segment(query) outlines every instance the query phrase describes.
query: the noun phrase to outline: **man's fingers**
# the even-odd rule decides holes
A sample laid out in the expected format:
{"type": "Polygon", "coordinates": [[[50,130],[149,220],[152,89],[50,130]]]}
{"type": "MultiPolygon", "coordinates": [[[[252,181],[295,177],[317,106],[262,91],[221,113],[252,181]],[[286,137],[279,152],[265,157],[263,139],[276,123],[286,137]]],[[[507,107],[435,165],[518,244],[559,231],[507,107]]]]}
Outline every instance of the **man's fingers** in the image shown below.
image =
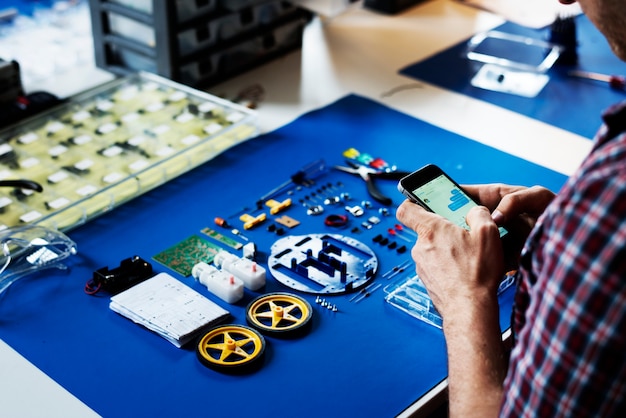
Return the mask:
{"type": "Polygon", "coordinates": [[[396,212],[396,218],[407,227],[418,233],[428,231],[433,228],[431,223],[442,220],[441,216],[428,211],[416,203],[406,200],[398,208],[396,212]]]}
{"type": "Polygon", "coordinates": [[[495,223],[489,211],[486,207],[482,206],[478,206],[471,209],[468,213],[466,217],[466,221],[469,226],[472,233],[477,234],[483,234],[481,233],[491,234],[498,233],[498,227],[495,223]]]}
{"type": "Polygon", "coordinates": [[[496,208],[494,212],[501,214],[499,222],[505,222],[523,214],[527,214],[534,217],[542,213],[554,197],[554,193],[546,188],[538,186],[533,187],[521,190],[504,196],[496,208]]]}

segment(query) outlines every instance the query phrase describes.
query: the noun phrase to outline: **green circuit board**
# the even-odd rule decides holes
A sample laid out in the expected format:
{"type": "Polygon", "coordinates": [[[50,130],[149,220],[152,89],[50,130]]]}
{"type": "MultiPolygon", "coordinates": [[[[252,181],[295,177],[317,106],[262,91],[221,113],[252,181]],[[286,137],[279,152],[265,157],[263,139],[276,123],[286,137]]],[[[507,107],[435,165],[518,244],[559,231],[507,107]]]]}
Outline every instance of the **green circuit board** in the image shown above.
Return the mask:
{"type": "Polygon", "coordinates": [[[154,260],[186,277],[190,275],[194,265],[200,262],[204,262],[208,264],[212,263],[215,256],[222,248],[218,245],[211,243],[195,235],[193,235],[171,247],[153,256],[154,260]]]}
{"type": "Polygon", "coordinates": [[[140,73],[115,80],[73,98],[59,107],[0,132],[0,180],[28,179],[43,186],[42,192],[25,189],[5,187],[0,188],[0,229],[25,224],[40,224],[61,230],[67,230],[115,207],[209,160],[229,148],[257,135],[256,114],[246,108],[152,74],[140,73]]]}

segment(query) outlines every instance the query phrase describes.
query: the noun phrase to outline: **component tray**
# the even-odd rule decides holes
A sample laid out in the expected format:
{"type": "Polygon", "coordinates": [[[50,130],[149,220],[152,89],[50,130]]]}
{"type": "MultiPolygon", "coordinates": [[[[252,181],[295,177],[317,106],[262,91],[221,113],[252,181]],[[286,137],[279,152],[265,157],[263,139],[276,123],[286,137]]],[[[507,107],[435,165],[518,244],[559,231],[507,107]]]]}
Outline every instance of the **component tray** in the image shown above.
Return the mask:
{"type": "Polygon", "coordinates": [[[42,192],[6,187],[0,188],[0,229],[25,224],[38,224],[60,230],[68,230],[144,193],[209,160],[226,150],[257,135],[257,113],[244,107],[149,73],[142,72],[119,78],[73,97],[58,107],[0,131],[0,180],[26,179],[35,181],[44,187],[42,192]]]}

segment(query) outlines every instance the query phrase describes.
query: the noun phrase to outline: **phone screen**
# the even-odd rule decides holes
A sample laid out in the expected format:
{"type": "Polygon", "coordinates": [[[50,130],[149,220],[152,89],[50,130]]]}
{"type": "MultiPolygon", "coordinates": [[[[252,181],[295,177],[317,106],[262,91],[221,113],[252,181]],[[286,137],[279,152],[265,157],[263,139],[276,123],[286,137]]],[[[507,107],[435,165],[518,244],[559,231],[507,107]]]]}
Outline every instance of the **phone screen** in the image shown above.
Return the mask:
{"type": "MultiPolygon", "coordinates": [[[[465,220],[467,214],[471,208],[477,205],[470,197],[445,175],[442,174],[435,177],[428,182],[410,191],[416,196],[431,210],[458,225],[468,230],[470,229],[465,220]]],[[[504,228],[499,226],[500,236],[503,237],[508,231],[504,228]]]]}

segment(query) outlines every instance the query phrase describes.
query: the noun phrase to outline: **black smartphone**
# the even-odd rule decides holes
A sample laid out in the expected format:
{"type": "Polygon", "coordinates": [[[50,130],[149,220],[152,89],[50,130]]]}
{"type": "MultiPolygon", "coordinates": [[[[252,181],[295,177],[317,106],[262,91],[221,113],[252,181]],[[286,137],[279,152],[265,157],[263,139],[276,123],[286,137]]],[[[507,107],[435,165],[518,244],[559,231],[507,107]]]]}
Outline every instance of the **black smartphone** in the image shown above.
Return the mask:
{"type": "MultiPolygon", "coordinates": [[[[467,214],[471,208],[478,205],[463,189],[463,188],[436,165],[429,164],[402,178],[398,184],[398,190],[410,200],[430,211],[438,214],[458,225],[468,230],[470,229],[465,220],[467,214]]],[[[499,230],[501,239],[509,233],[507,229],[500,226],[499,230]]]]}

